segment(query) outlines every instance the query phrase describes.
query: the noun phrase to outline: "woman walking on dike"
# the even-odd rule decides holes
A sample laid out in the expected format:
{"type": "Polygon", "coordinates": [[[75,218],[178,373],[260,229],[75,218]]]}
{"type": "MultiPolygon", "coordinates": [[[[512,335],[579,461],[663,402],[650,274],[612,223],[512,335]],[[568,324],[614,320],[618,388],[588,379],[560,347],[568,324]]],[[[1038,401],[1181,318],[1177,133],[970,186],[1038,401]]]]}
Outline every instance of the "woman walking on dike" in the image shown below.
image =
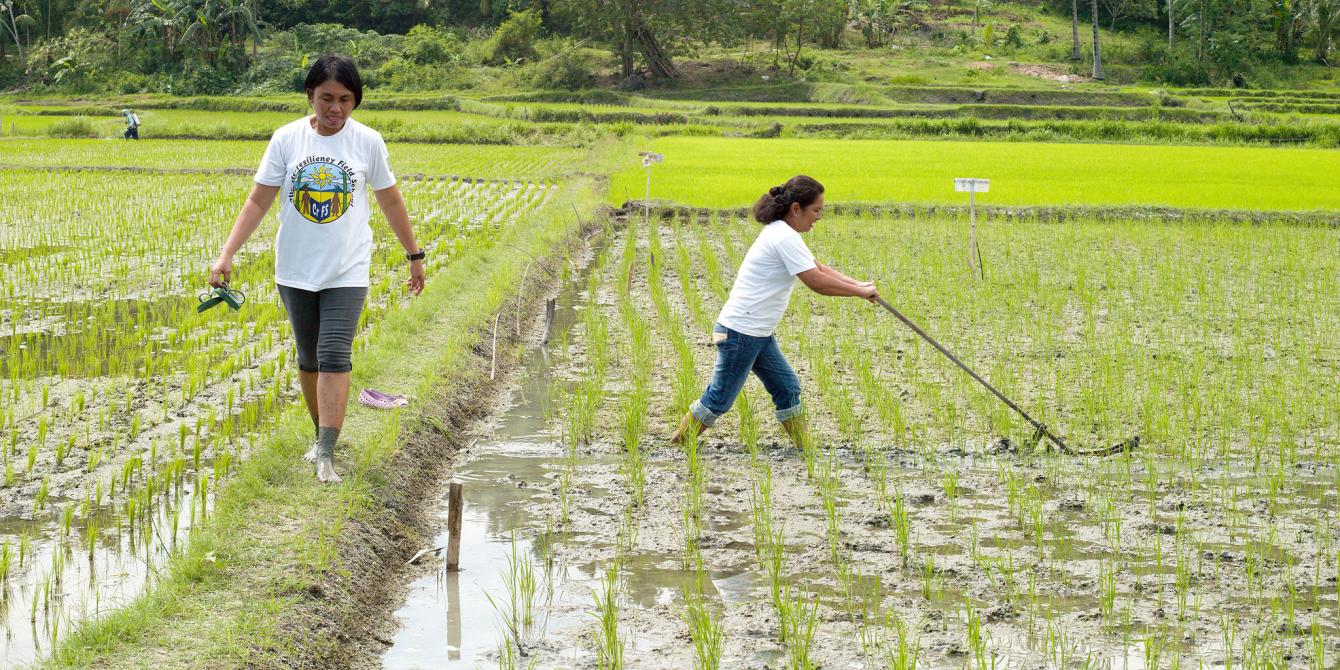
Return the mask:
{"type": "Polygon", "coordinates": [[[305,89],[313,114],[283,126],[274,133],[254,177],[254,184],[209,275],[211,286],[225,286],[233,271],[233,257],[256,229],[282,189],[280,224],[275,243],[275,280],[293,330],[303,396],[316,431],[316,442],[304,458],[315,463],[319,482],[340,482],[333,465],[333,452],[344,421],[349,394],[352,342],[368,290],[372,243],[368,190],[372,191],[391,228],[407,254],[409,265],[408,289],[417,296],[424,287],[424,252],[417,246],[405,204],[389,166],[387,148],[380,134],[350,117],[362,100],[362,81],[354,63],[346,57],[331,55],[320,57],[306,75],[305,89]]]}
{"type": "Polygon", "coordinates": [[[712,333],[718,355],[710,384],[685,415],[671,440],[676,445],[712,426],[720,416],[727,412],[742,389],[750,370],[759,377],[776,406],[776,416],[797,448],[806,449],[809,439],[797,376],[782,353],[773,334],[786,309],[797,277],[811,290],[824,296],[859,297],[874,301],[878,296],[874,283],[855,280],[816,260],[800,235],[811,230],[822,215],[824,187],[817,181],[801,174],[763,194],[753,207],[754,218],[765,226],[747,252],[712,333]]]}

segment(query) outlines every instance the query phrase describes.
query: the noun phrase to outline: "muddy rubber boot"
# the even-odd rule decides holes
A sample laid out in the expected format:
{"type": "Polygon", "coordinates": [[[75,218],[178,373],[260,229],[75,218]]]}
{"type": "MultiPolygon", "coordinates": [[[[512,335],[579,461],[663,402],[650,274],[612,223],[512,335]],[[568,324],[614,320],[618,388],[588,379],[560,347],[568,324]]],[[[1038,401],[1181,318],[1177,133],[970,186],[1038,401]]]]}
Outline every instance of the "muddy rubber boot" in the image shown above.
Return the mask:
{"type": "Polygon", "coordinates": [[[781,422],[784,430],[795,446],[803,452],[807,451],[813,445],[811,435],[810,435],[805,417],[803,415],[781,422]]]}
{"type": "Polygon", "coordinates": [[[706,426],[702,423],[690,412],[686,412],[674,434],[671,439],[671,444],[676,445],[683,444],[691,430],[694,436],[700,435],[706,430],[706,426]]]}

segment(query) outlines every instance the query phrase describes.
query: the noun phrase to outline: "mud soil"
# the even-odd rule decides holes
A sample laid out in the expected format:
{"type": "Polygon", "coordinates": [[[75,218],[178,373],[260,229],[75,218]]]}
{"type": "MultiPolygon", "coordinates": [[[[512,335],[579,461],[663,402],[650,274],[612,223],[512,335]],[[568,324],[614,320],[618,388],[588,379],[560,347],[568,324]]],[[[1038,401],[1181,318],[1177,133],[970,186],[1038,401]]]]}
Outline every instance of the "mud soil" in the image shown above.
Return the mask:
{"type": "MultiPolygon", "coordinates": [[[[889,490],[902,492],[910,522],[910,552],[902,556],[868,453],[845,437],[831,403],[824,403],[810,359],[784,328],[781,345],[801,378],[813,431],[841,467],[837,534],[830,533],[818,490],[799,453],[774,426],[766,393],[752,379],[746,391],[764,428],[760,456],[772,469],[772,516],[784,521],[788,573],[821,603],[812,656],[824,668],[884,667],[884,661],[862,654],[860,632],[880,626],[846,596],[828,541],[836,536],[841,564],[853,571],[857,588],[920,643],[922,665],[959,667],[974,662],[971,628],[982,631],[985,662],[1007,667],[1093,666],[1131,669],[1179,655],[1182,662],[1217,666],[1252,649],[1288,667],[1307,667],[1309,646],[1319,639],[1329,659],[1340,649],[1334,562],[1317,536],[1317,509],[1335,504],[1333,473],[1313,468],[1291,473],[1302,481],[1276,509],[1249,495],[1241,509],[1248,529],[1273,528],[1271,543],[1243,539],[1244,528],[1230,529],[1210,498],[1214,490],[1161,481],[1152,504],[1147,493],[1120,487],[1124,468],[1145,469],[1144,462],[1020,455],[1006,445],[910,445],[873,419],[863,427],[861,442],[873,444],[888,464],[889,490]],[[1231,620],[1239,635],[1234,650],[1225,650],[1222,625],[1231,620]],[[1035,501],[1026,515],[1013,486],[1035,501]],[[1272,617],[1289,601],[1298,611],[1272,617]]],[[[686,240],[696,259],[695,226],[706,224],[723,272],[731,273],[755,229],[692,222],[678,239],[662,224],[660,236],[667,258],[648,264],[646,231],[638,225],[639,269],[631,283],[639,317],[653,323],[655,360],[649,422],[646,502],[630,534],[626,521],[632,498],[621,464],[617,403],[629,376],[627,357],[616,354],[593,440],[578,450],[566,526],[558,527],[563,508],[557,477],[509,483],[532,488],[529,516],[549,519],[553,560],[590,578],[618,556],[625,566],[620,623],[629,668],[687,668],[694,662],[679,584],[684,580],[682,508],[688,479],[682,453],[667,443],[678,417],[671,409],[674,350],[651,302],[648,281],[661,281],[677,317],[692,336],[698,380],[708,379],[714,358],[705,323],[696,323],[682,295],[674,261],[675,243],[686,240]]],[[[709,473],[705,496],[705,533],[699,545],[712,582],[709,596],[725,632],[723,668],[782,668],[785,652],[753,544],[751,494],[756,471],[739,439],[739,411],[732,411],[704,436],[701,454],[709,473]]],[[[526,649],[535,668],[593,667],[597,635],[593,605],[586,605],[587,625],[547,636],[526,649]]],[[[614,243],[596,304],[607,316],[612,344],[626,340],[615,288],[622,240],[614,243]]],[[[575,382],[586,373],[581,328],[575,328],[557,378],[575,382]]],[[[700,258],[691,269],[709,320],[719,308],[700,258]]],[[[859,388],[852,371],[836,360],[833,371],[838,387],[859,388]]],[[[400,541],[381,565],[393,564],[409,547],[400,541]]],[[[496,616],[486,604],[475,604],[465,616],[496,616]]],[[[852,390],[849,399],[871,417],[860,393],[852,390]]],[[[565,603],[563,614],[582,614],[582,606],[565,603]]]]}
{"type": "MultiPolygon", "coordinates": [[[[502,325],[518,313],[523,315],[520,338],[515,328],[499,327],[497,379],[490,379],[493,356],[491,337],[481,337],[465,370],[445,383],[434,401],[424,403],[425,411],[402,432],[400,448],[384,470],[385,480],[370,505],[371,515],[348,522],[338,543],[340,569],[328,571],[326,583],[306,594],[303,602],[280,621],[280,643],[258,655],[287,668],[380,668],[380,656],[391,643],[396,625],[393,613],[404,599],[408,582],[419,568],[406,563],[418,550],[431,544],[436,520],[433,514],[445,488],[444,475],[449,472],[456,454],[476,440],[483,421],[498,410],[510,380],[508,375],[516,365],[517,344],[537,337],[543,328],[544,299],[553,295],[564,260],[561,248],[535,265],[517,296],[500,310],[502,325]]],[[[595,231],[587,230],[573,253],[578,258],[595,231]]]]}

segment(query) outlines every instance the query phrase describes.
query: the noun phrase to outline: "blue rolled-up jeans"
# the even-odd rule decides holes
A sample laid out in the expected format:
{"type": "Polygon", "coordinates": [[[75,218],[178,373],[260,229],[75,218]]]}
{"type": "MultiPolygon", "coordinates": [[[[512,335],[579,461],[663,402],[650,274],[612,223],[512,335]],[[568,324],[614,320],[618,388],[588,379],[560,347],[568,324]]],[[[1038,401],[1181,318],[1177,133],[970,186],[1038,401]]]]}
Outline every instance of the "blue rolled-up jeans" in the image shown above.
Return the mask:
{"type": "Polygon", "coordinates": [[[801,389],[799,379],[783,355],[774,336],[758,337],[746,335],[717,323],[714,328],[717,356],[712,379],[702,396],[690,406],[690,411],[696,419],[706,426],[712,426],[718,418],[729,410],[751,371],[758,376],[774,402],[777,421],[786,421],[804,413],[800,398],[801,389]]]}

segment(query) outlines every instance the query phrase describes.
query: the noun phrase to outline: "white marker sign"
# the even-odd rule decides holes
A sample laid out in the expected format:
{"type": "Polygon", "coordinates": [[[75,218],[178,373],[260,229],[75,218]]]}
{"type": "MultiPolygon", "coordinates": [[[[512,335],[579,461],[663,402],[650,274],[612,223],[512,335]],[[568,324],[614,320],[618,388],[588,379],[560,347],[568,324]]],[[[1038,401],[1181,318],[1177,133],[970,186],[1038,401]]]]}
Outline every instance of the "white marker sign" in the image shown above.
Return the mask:
{"type": "Polygon", "coordinates": [[[984,279],[984,269],[981,259],[976,237],[975,194],[980,193],[985,193],[989,191],[990,180],[977,178],[955,178],[955,192],[968,192],[970,196],[969,266],[978,271],[979,277],[984,279]]]}
{"type": "Polygon", "coordinates": [[[644,217],[649,220],[651,180],[651,167],[655,164],[664,162],[664,155],[660,153],[648,152],[638,152],[641,157],[641,164],[646,170],[647,175],[646,182],[646,193],[644,201],[644,217]]]}
{"type": "Polygon", "coordinates": [[[955,190],[959,192],[984,193],[989,191],[990,179],[961,178],[955,178],[955,190]]]}

